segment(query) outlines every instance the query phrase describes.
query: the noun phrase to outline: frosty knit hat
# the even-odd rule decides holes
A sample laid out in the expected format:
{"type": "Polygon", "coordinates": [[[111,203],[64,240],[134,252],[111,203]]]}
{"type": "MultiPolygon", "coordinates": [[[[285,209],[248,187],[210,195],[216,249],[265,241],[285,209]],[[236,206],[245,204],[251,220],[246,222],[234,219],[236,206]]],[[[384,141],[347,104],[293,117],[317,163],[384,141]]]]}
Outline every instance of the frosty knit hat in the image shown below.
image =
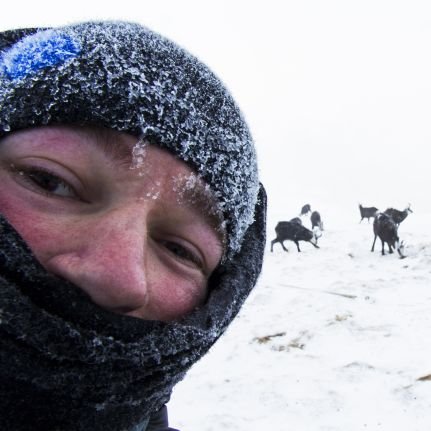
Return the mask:
{"type": "Polygon", "coordinates": [[[259,186],[255,151],[250,133],[241,113],[228,91],[216,76],[198,60],[176,44],[138,24],[123,22],[90,22],[51,29],[31,29],[10,31],[2,34],[0,40],[0,137],[9,132],[31,127],[59,123],[100,126],[130,133],[168,150],[185,162],[209,185],[219,204],[224,217],[227,235],[227,258],[240,250],[244,234],[253,221],[259,186]]]}

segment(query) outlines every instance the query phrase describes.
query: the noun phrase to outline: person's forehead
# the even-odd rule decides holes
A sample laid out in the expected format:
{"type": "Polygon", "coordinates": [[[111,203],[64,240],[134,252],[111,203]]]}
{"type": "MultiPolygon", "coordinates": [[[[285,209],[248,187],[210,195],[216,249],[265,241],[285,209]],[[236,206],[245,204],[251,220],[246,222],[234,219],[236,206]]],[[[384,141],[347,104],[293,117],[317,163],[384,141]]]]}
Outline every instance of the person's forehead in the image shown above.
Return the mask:
{"type": "Polygon", "coordinates": [[[126,133],[107,128],[69,125],[54,125],[23,130],[17,133],[25,133],[29,142],[36,146],[51,148],[65,145],[74,156],[87,151],[99,150],[108,161],[106,169],[122,169],[126,172],[133,171],[141,180],[150,182],[156,194],[159,182],[147,171],[156,172],[168,180],[171,194],[175,196],[177,203],[203,215],[211,226],[218,230],[222,231],[221,227],[223,218],[212,190],[189,166],[169,151],[149,143],[145,139],[126,133]],[[148,169],[151,164],[152,170],[148,169]]]}

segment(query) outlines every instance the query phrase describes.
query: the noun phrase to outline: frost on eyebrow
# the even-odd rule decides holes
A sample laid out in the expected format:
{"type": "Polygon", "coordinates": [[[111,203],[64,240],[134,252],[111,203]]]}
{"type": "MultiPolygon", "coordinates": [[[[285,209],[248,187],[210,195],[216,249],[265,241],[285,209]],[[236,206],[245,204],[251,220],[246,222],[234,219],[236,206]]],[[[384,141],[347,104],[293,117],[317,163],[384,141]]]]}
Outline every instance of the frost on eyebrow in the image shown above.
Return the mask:
{"type": "Polygon", "coordinates": [[[226,222],[223,216],[222,208],[216,198],[214,193],[209,185],[203,181],[199,174],[191,173],[187,175],[172,176],[173,184],[173,190],[176,194],[177,198],[177,203],[180,205],[184,205],[195,208],[202,213],[221,236],[224,242],[226,233],[226,222]]]}
{"type": "MultiPolygon", "coordinates": [[[[151,188],[145,195],[144,200],[147,199],[157,200],[160,196],[160,189],[161,183],[158,181],[156,181],[154,185],[151,188]]],[[[138,175],[142,175],[144,174],[140,174],[138,175]]]]}
{"type": "Polygon", "coordinates": [[[133,147],[132,150],[132,160],[131,164],[130,169],[139,169],[138,173],[139,177],[144,175],[144,171],[142,169],[144,166],[146,152],[146,148],[148,144],[148,143],[142,136],[133,147]]]}

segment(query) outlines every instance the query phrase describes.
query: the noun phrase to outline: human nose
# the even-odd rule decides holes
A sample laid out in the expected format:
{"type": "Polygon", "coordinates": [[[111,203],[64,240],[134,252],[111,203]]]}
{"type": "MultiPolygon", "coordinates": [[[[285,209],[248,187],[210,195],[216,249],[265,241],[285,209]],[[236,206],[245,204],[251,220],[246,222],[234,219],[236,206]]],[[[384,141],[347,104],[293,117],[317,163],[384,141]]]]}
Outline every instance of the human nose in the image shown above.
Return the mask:
{"type": "Polygon", "coordinates": [[[97,217],[87,222],[80,222],[70,234],[70,244],[66,244],[65,249],[51,257],[45,266],[49,271],[73,283],[87,293],[94,302],[103,308],[123,314],[133,314],[133,310],[144,309],[148,302],[148,284],[146,266],[146,243],[147,229],[144,215],[122,209],[112,211],[102,217],[97,217]]]}

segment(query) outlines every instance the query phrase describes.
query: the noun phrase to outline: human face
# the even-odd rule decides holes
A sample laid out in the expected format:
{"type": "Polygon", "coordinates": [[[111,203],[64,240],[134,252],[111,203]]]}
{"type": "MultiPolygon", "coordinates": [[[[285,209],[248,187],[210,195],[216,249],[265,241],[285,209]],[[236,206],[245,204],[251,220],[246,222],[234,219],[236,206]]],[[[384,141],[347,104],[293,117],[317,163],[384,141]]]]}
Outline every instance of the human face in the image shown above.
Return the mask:
{"type": "Polygon", "coordinates": [[[136,137],[121,132],[64,126],[49,126],[10,133],[0,141],[0,211],[22,236],[42,265],[50,272],[73,283],[87,293],[96,304],[110,311],[144,319],[168,321],[182,317],[205,301],[208,278],[219,262],[223,253],[222,236],[216,226],[214,212],[208,209],[215,206],[204,185],[184,163],[166,151],[152,145],[140,146],[136,137]]]}

